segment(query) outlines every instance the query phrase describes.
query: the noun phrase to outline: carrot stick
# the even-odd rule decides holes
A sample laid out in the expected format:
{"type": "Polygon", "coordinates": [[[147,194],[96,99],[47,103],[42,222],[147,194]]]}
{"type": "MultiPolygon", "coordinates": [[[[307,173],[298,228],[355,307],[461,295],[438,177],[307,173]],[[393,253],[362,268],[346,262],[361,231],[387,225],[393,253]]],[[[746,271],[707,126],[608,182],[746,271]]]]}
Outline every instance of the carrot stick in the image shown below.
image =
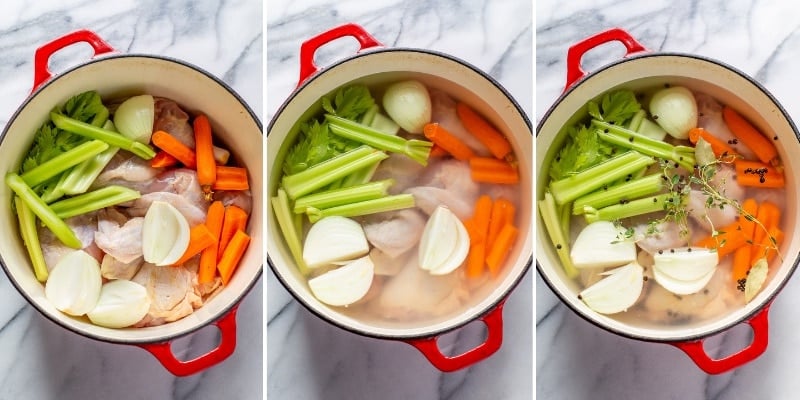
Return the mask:
{"type": "Polygon", "coordinates": [[[238,206],[230,205],[225,209],[218,247],[218,257],[221,257],[229,242],[237,230],[245,230],[248,216],[246,212],[238,206]]]}
{"type": "Polygon", "coordinates": [[[732,272],[733,283],[738,286],[746,279],[748,271],[749,271],[752,265],[750,261],[751,259],[751,254],[752,246],[746,246],[748,245],[737,248],[734,253],[732,272]]]}
{"type": "Polygon", "coordinates": [[[513,224],[515,209],[514,205],[508,200],[504,198],[498,198],[493,202],[486,242],[488,251],[494,247],[494,243],[497,238],[502,227],[507,224],[513,224]]]}
{"type": "Polygon", "coordinates": [[[152,143],[159,148],[175,158],[187,167],[192,169],[196,168],[196,157],[194,151],[179,141],[173,136],[166,132],[162,131],[155,131],[151,138],[152,143]]]}
{"type": "Polygon", "coordinates": [[[471,158],[475,155],[470,148],[462,141],[437,123],[429,123],[424,126],[423,131],[424,135],[436,145],[438,145],[452,155],[456,159],[464,161],[471,158]]]}
{"type": "Polygon", "coordinates": [[[490,272],[493,277],[497,276],[501,266],[511,248],[519,230],[510,223],[506,223],[500,231],[494,244],[489,248],[486,260],[490,272]]]}
{"type": "Polygon", "coordinates": [[[770,164],[779,157],[776,148],[770,139],[765,136],[733,109],[728,106],[724,106],[722,112],[723,119],[733,134],[746,146],[754,152],[759,159],[766,164],[770,164]]]}
{"type": "Polygon", "coordinates": [[[493,202],[489,196],[484,194],[480,196],[476,202],[475,209],[472,220],[475,222],[479,236],[477,239],[478,242],[485,242],[487,237],[490,223],[493,205],[493,202]]]}
{"type": "Polygon", "coordinates": [[[181,265],[208,247],[216,244],[217,240],[204,222],[193,227],[190,231],[190,235],[189,244],[183,255],[172,265],[181,265]]]}
{"type": "Polygon", "coordinates": [[[736,175],[737,183],[743,186],[759,187],[764,188],[781,188],[785,186],[785,181],[783,173],[774,166],[756,161],[750,161],[741,159],[737,159],[734,163],[736,171],[736,175]]]}
{"type": "Polygon", "coordinates": [[[212,186],[212,190],[249,190],[249,185],[247,171],[244,167],[215,166],[216,175],[216,179],[212,186]]]}
{"type": "Polygon", "coordinates": [[[732,253],[739,248],[747,244],[749,239],[746,238],[743,232],[743,229],[738,221],[737,221],[721,229],[719,229],[717,235],[710,235],[696,242],[695,246],[712,249],[716,249],[720,260],[727,255],[732,253]]]}
{"type": "Polygon", "coordinates": [[[487,157],[473,157],[469,159],[472,180],[478,182],[505,184],[514,184],[519,182],[519,175],[516,167],[505,161],[487,157]]]}
{"type": "Polygon", "coordinates": [[[443,157],[448,155],[449,153],[441,147],[437,145],[434,144],[431,148],[430,152],[429,153],[429,157],[443,157]]]}
{"type": "Polygon", "coordinates": [[[752,218],[757,218],[757,214],[759,206],[754,198],[747,198],[742,204],[743,213],[740,214],[738,220],[743,232],[744,236],[750,240],[753,240],[754,233],[756,228],[756,222],[748,218],[748,214],[752,218]]]}
{"type": "Polygon", "coordinates": [[[758,242],[752,246],[750,261],[752,265],[761,258],[766,258],[769,263],[777,254],[777,249],[782,242],[784,236],[783,231],[776,227],[771,227],[768,232],[768,234],[764,236],[760,242],[758,242]]]}
{"type": "Polygon", "coordinates": [[[481,116],[464,103],[458,102],[456,108],[457,113],[465,128],[483,144],[489,149],[493,156],[499,159],[505,158],[511,151],[511,146],[507,139],[481,116]]]}
{"type": "Polygon", "coordinates": [[[153,168],[163,168],[173,166],[177,164],[178,160],[165,151],[161,150],[151,159],[150,166],[153,168]]]}
{"type": "Polygon", "coordinates": [[[246,249],[250,241],[250,237],[242,230],[237,230],[226,247],[217,266],[222,279],[223,285],[227,285],[231,277],[246,249]]]}
{"type": "Polygon", "coordinates": [[[711,145],[711,148],[717,158],[721,157],[738,156],[738,153],[724,141],[718,138],[706,130],[698,127],[699,128],[693,128],[689,130],[689,139],[693,144],[697,144],[698,140],[702,138],[711,145]]]}
{"type": "Polygon", "coordinates": [[[772,228],[779,227],[781,211],[774,203],[765,200],[759,207],[755,218],[761,223],[762,227],[755,227],[753,237],[752,236],[753,243],[758,244],[762,242],[767,233],[772,228]]]}
{"type": "Polygon", "coordinates": [[[211,192],[211,186],[215,183],[217,173],[212,140],[212,134],[209,119],[202,114],[195,117],[193,123],[193,127],[195,138],[195,147],[197,166],[197,172],[198,182],[206,195],[211,192]]]}
{"type": "MultiPolygon", "coordinates": [[[[203,250],[201,254],[198,272],[198,283],[207,283],[212,281],[217,268],[218,251],[219,246],[212,245],[203,250]]],[[[221,201],[214,201],[208,208],[205,224],[218,243],[219,241],[223,223],[225,208],[221,201]]]]}
{"type": "Polygon", "coordinates": [[[467,258],[466,276],[469,278],[479,277],[483,273],[486,257],[486,246],[485,242],[480,242],[476,243],[471,243],[467,258]]]}

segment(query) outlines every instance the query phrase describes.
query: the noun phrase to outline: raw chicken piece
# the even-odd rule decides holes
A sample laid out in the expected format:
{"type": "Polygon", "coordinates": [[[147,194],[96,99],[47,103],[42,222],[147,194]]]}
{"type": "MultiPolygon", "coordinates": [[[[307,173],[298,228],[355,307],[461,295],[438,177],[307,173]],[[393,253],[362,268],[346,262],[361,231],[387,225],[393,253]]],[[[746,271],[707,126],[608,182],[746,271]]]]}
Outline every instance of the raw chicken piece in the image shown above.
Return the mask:
{"type": "Polygon", "coordinates": [[[103,187],[118,181],[129,182],[146,182],[155,178],[161,171],[160,169],[152,168],[148,160],[145,160],[131,153],[122,151],[118,151],[92,184],[93,188],[103,187]]]}
{"type": "Polygon", "coordinates": [[[749,191],[750,196],[757,201],[758,205],[766,201],[773,203],[781,210],[785,210],[787,197],[785,189],[779,188],[757,188],[749,191]]]}
{"type": "Polygon", "coordinates": [[[409,251],[397,257],[391,257],[376,247],[373,247],[370,251],[369,255],[374,265],[374,274],[377,276],[394,276],[398,274],[404,265],[408,262],[408,258],[415,255],[417,251],[409,251]]]}
{"type": "Polygon", "coordinates": [[[387,213],[381,213],[378,217],[369,219],[363,227],[368,241],[374,246],[390,257],[395,258],[405,253],[410,249],[416,246],[420,239],[425,226],[426,220],[416,209],[406,209],[395,212],[387,213]]]}
{"type": "Polygon", "coordinates": [[[466,201],[461,197],[454,193],[437,187],[425,187],[421,186],[412,188],[405,191],[414,196],[417,207],[430,216],[440,204],[447,207],[462,221],[468,219],[472,215],[474,201],[470,202],[466,201]]]}
{"type": "Polygon", "coordinates": [[[714,188],[727,198],[743,202],[745,198],[745,188],[738,184],[736,180],[736,172],[734,167],[729,165],[720,165],[710,182],[711,186],[714,188]]]}
{"type": "Polygon", "coordinates": [[[101,274],[103,278],[110,279],[121,279],[130,280],[135,276],[143,262],[143,257],[141,256],[128,263],[122,262],[107,254],[103,256],[101,264],[101,274]]]}
{"type": "Polygon", "coordinates": [[[478,155],[485,156],[490,156],[491,154],[487,148],[468,131],[466,129],[461,122],[456,111],[456,101],[443,91],[431,88],[430,93],[432,110],[431,121],[437,123],[462,141],[478,155]]]}
{"type": "Polygon", "coordinates": [[[128,219],[118,211],[112,208],[98,211],[98,229],[94,234],[94,238],[96,245],[106,253],[118,261],[124,264],[128,264],[142,256],[142,230],[144,218],[140,217],[128,219]]]}
{"type": "Polygon", "coordinates": [[[735,140],[736,138],[725,123],[722,114],[722,110],[723,106],[714,98],[704,93],[696,93],[695,98],[697,103],[698,115],[698,126],[706,130],[718,138],[727,143],[741,155],[747,159],[756,159],[755,154],[747,147],[735,140]]]}
{"type": "Polygon", "coordinates": [[[196,276],[183,266],[159,267],[145,262],[132,280],[142,285],[147,289],[147,293],[151,300],[151,306],[146,316],[134,326],[140,327],[145,326],[154,326],[178,320],[189,314],[202,305],[202,300],[194,291],[192,283],[196,276]]]}
{"type": "Polygon", "coordinates": [[[472,203],[477,199],[481,185],[472,180],[469,165],[465,162],[453,159],[442,159],[430,163],[421,178],[419,186],[430,186],[445,189],[452,192],[465,201],[472,203]]]}
{"type": "Polygon", "coordinates": [[[248,214],[250,214],[252,209],[252,197],[250,191],[219,191],[214,194],[214,199],[221,201],[224,206],[235,205],[244,210],[248,214]]]}
{"type": "MultiPolygon", "coordinates": [[[[102,259],[102,251],[94,244],[94,236],[97,229],[97,213],[88,213],[66,219],[65,222],[73,231],[81,242],[83,250],[94,257],[99,261],[102,259]]],[[[77,250],[64,245],[48,228],[42,226],[38,228],[38,234],[45,261],[48,271],[53,269],[58,262],[63,256],[77,250]]]]}
{"type": "Polygon", "coordinates": [[[373,175],[373,181],[381,180],[390,178],[394,180],[394,184],[388,188],[388,194],[397,194],[401,193],[408,188],[414,185],[414,183],[419,177],[425,167],[412,159],[402,154],[396,153],[391,153],[388,158],[381,162],[373,175]]]}
{"type": "Polygon", "coordinates": [[[388,319],[404,320],[425,317],[439,316],[455,311],[465,302],[469,295],[458,272],[437,276],[431,275],[419,267],[418,257],[409,257],[409,260],[398,275],[386,281],[381,294],[368,305],[377,313],[388,319]]]}
{"type": "Polygon", "coordinates": [[[205,221],[208,204],[204,201],[196,203],[191,202],[185,197],[178,194],[167,192],[155,192],[145,194],[141,197],[133,202],[130,208],[127,209],[128,214],[134,217],[144,217],[152,202],[157,201],[167,202],[176,208],[187,220],[191,228],[205,221]]]}
{"type": "Polygon", "coordinates": [[[697,224],[707,231],[711,231],[712,226],[716,229],[726,226],[734,222],[738,217],[738,211],[735,207],[725,204],[721,210],[719,206],[707,207],[706,203],[708,196],[697,190],[691,190],[688,196],[687,208],[690,216],[697,224]]]}
{"type": "Polygon", "coordinates": [[[154,131],[161,130],[171,134],[182,143],[193,149],[195,145],[194,135],[192,127],[189,123],[189,115],[173,101],[165,98],[155,97],[155,108],[154,131]]]}
{"type": "Polygon", "coordinates": [[[654,254],[660,250],[664,250],[683,246],[687,245],[688,237],[682,236],[677,223],[672,221],[659,223],[656,227],[657,233],[646,235],[649,228],[649,224],[640,224],[634,227],[636,234],[636,238],[642,238],[636,241],[637,245],[643,250],[650,254],[654,254]]]}
{"type": "Polygon", "coordinates": [[[200,255],[187,260],[183,265],[193,276],[192,282],[192,286],[195,294],[199,296],[203,299],[203,303],[207,302],[212,297],[222,289],[222,282],[221,277],[217,276],[210,282],[200,284],[198,274],[200,255]]]}

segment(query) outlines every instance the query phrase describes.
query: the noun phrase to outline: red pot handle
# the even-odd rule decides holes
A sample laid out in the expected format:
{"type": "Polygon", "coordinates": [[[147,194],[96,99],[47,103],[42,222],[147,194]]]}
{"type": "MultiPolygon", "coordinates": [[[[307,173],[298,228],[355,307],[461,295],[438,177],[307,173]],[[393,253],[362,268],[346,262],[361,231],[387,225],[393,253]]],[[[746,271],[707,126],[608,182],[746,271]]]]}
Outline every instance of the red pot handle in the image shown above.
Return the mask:
{"type": "Polygon", "coordinates": [[[711,374],[718,374],[730,371],[743,365],[753,360],[763,354],[767,347],[768,343],[768,312],[770,304],[767,305],[746,323],[750,325],[754,333],[753,340],[748,346],[738,352],[721,359],[711,359],[704,349],[702,340],[687,342],[670,343],[683,351],[705,372],[711,374]]]}
{"type": "Polygon", "coordinates": [[[177,376],[188,376],[197,373],[213,366],[225,360],[233,353],[236,346],[236,315],[238,305],[233,308],[224,316],[214,323],[220,331],[221,337],[219,345],[207,353],[191,360],[185,361],[178,360],[172,352],[171,347],[171,342],[138,345],[153,354],[158,360],[168,371],[177,376]]]}
{"type": "Polygon", "coordinates": [[[438,337],[410,340],[405,341],[416,348],[438,369],[445,372],[452,372],[472,365],[486,358],[493,354],[501,347],[503,334],[503,330],[502,311],[505,299],[486,315],[480,318],[488,328],[488,334],[486,340],[478,346],[459,355],[453,356],[446,356],[441,353],[437,343],[438,337]]]}
{"type": "Polygon", "coordinates": [[[319,69],[314,62],[314,55],[320,47],[332,41],[343,37],[350,36],[356,39],[360,46],[359,52],[372,47],[377,47],[384,46],[359,25],[352,23],[348,23],[329,30],[311,38],[302,43],[300,50],[300,78],[297,86],[299,87],[306,79],[318,71],[319,69]]]}
{"type": "Polygon", "coordinates": [[[85,29],[72,32],[43,45],[36,50],[34,57],[34,79],[32,92],[39,88],[45,82],[51,78],[52,74],[48,67],[48,63],[51,56],[56,52],[70,45],[81,42],[87,43],[93,48],[95,56],[106,53],[115,51],[112,47],[93,32],[85,29]]]}
{"type": "Polygon", "coordinates": [[[645,47],[639,43],[629,34],[620,28],[612,28],[612,29],[602,32],[587,38],[571,46],[568,51],[567,58],[567,76],[564,92],[576,82],[582,78],[588,73],[581,68],[581,60],[586,53],[596,47],[612,41],[619,41],[625,46],[626,50],[625,57],[638,52],[648,51],[645,47]]]}

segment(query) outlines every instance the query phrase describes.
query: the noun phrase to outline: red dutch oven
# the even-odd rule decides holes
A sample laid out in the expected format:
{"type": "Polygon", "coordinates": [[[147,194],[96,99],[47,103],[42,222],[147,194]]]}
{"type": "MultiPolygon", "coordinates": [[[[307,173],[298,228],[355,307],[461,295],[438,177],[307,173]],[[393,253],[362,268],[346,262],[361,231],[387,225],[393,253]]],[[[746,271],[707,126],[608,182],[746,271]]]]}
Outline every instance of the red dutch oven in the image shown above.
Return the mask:
{"type": "Polygon", "coordinates": [[[0,171],[2,175],[17,170],[33,140],[33,134],[46,119],[51,109],[78,93],[89,90],[97,90],[103,98],[113,98],[145,93],[173,99],[191,114],[204,113],[209,117],[215,135],[250,172],[250,183],[253,196],[253,209],[247,230],[252,238],[250,245],[230,283],[202,307],[183,319],[159,326],[143,328],[110,329],[91,324],[88,319],[69,316],[55,309],[44,296],[44,285],[36,280],[18,229],[17,217],[11,208],[12,192],[4,184],[0,190],[0,224],[9,228],[9,233],[0,244],[0,262],[9,279],[26,300],[44,316],[67,330],[100,341],[138,346],[150,352],[172,373],[179,376],[194,374],[221,362],[232,354],[236,346],[236,310],[241,300],[259,279],[262,269],[262,151],[262,129],[259,119],[240,97],[226,84],[206,71],[185,62],[160,56],[116,53],[112,47],[91,31],[83,30],[68,34],[38,48],[34,57],[34,79],[32,92],[10,119],[0,138],[0,171]],[[222,336],[215,348],[191,360],[179,360],[169,347],[174,339],[187,335],[209,324],[217,326],[222,336]],[[94,58],[55,76],[48,70],[48,62],[55,52],[77,43],[89,44],[94,52],[94,58]]]}
{"type": "MultiPolygon", "coordinates": [[[[780,104],[764,87],[743,72],[718,61],[695,55],[687,54],[650,52],[622,29],[615,28],[590,37],[572,46],[567,53],[567,82],[563,93],[542,118],[537,128],[536,146],[537,198],[542,198],[547,180],[546,168],[565,139],[559,133],[563,126],[576,122],[588,101],[608,91],[621,88],[639,89],[667,84],[680,85],[709,94],[739,111],[769,137],[777,136],[779,154],[785,165],[786,183],[786,208],[783,212],[784,232],[796,232],[800,211],[797,206],[798,178],[794,173],[800,170],[800,144],[796,127],[780,104]],[[581,67],[581,60],[588,51],[610,42],[620,42],[626,49],[625,57],[588,74],[581,67]]],[[[537,271],[558,297],[577,314],[593,324],[616,334],[639,340],[671,344],[682,350],[705,372],[715,374],[732,370],[758,357],[766,350],[768,342],[768,313],[771,302],[787,282],[797,267],[800,248],[800,236],[788,234],[780,249],[783,260],[770,266],[769,281],[757,296],[745,306],[730,311],[716,318],[682,325],[654,325],[638,320],[622,320],[599,314],[588,308],[577,296],[581,289],[578,283],[566,277],[549,240],[537,241],[537,271]],[[748,324],[753,332],[752,342],[739,351],[721,358],[712,358],[703,347],[704,340],[739,324],[748,324]]],[[[536,232],[540,238],[548,238],[540,218],[536,232]]]]}
{"type": "Polygon", "coordinates": [[[432,321],[408,322],[356,319],[320,302],[312,295],[304,277],[299,272],[283,239],[272,210],[268,210],[268,262],[278,279],[296,299],[314,314],[332,324],[356,334],[383,339],[403,341],[419,349],[433,365],[443,371],[452,371],[467,367],[491,355],[501,347],[503,332],[502,312],[504,301],[532,264],[531,239],[531,195],[532,134],[530,122],[519,106],[503,88],[488,75],[467,63],[448,55],[427,50],[384,47],[361,27],[354,24],[345,24],[303,42],[300,51],[300,78],[297,88],[282,105],[268,126],[267,136],[268,194],[276,193],[285,154],[298,131],[297,123],[320,110],[319,99],[346,84],[361,83],[372,85],[413,77],[432,87],[442,89],[471,106],[486,117],[508,137],[520,161],[521,175],[519,218],[521,224],[519,239],[511,250],[507,263],[499,277],[473,294],[472,300],[456,313],[432,321]],[[485,341],[464,353],[453,356],[444,355],[436,342],[440,335],[459,328],[475,320],[481,320],[489,328],[485,341]],[[321,46],[343,37],[355,38],[361,49],[356,55],[341,60],[323,69],[314,65],[313,56],[321,46]]]}

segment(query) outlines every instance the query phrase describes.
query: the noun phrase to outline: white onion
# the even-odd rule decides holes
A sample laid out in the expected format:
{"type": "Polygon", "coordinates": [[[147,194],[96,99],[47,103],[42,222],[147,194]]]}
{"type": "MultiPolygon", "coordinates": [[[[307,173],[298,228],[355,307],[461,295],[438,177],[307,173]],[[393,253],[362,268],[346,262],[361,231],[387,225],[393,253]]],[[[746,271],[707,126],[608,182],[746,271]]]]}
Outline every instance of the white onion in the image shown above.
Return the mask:
{"type": "Polygon", "coordinates": [[[150,95],[141,95],[131,97],[122,102],[115,112],[113,120],[117,130],[121,134],[131,139],[145,144],[149,143],[153,130],[155,114],[154,105],[154,98],[150,95]]]}
{"type": "Polygon", "coordinates": [[[661,126],[669,135],[677,139],[687,140],[689,136],[689,130],[697,126],[698,114],[696,101],[693,94],[689,89],[679,86],[674,86],[660,90],[653,95],[650,102],[650,112],[657,124],[661,126]]]}
{"type": "Polygon", "coordinates": [[[718,253],[709,249],[698,247],[685,247],[675,249],[665,250],[659,253],[653,254],[654,264],[654,268],[658,269],[664,274],[676,279],[684,281],[695,281],[703,278],[718,265],[718,253]]]}
{"type": "Polygon", "coordinates": [[[468,254],[470,242],[466,229],[456,215],[446,207],[440,205],[432,213],[424,228],[419,247],[419,266],[433,275],[442,275],[450,273],[461,265],[468,254]]]}
{"type": "Polygon", "coordinates": [[[103,285],[96,306],[86,315],[94,324],[110,328],[123,328],[134,324],[141,320],[147,313],[150,307],[151,301],[144,286],[128,280],[114,280],[103,285]]]}
{"type": "Polygon", "coordinates": [[[605,273],[609,275],[583,290],[580,294],[580,298],[593,310],[599,313],[606,314],[612,314],[624,311],[635,304],[641,294],[643,287],[643,267],[634,262],[605,273]]]}
{"type": "Polygon", "coordinates": [[[423,127],[431,121],[431,102],[429,94],[425,85],[418,81],[414,80],[408,80],[395,83],[387,88],[382,100],[384,109],[390,118],[394,120],[401,128],[410,133],[419,134],[423,132],[423,127]]]}
{"type": "Polygon", "coordinates": [[[339,216],[330,216],[321,219],[312,225],[306,237],[303,248],[303,258],[309,268],[315,268],[336,262],[352,260],[369,253],[369,246],[363,228],[354,220],[339,216]]]}
{"type": "Polygon", "coordinates": [[[154,201],[147,210],[142,229],[142,248],[145,261],[159,266],[170,265],[177,261],[183,254],[188,246],[190,230],[187,220],[176,208],[167,202],[159,201],[154,201]]]}
{"type": "Polygon", "coordinates": [[[665,289],[670,292],[679,295],[687,295],[697,293],[709,283],[717,269],[715,268],[710,270],[707,274],[696,280],[691,280],[691,281],[676,279],[664,273],[661,269],[654,265],[653,270],[653,275],[657,283],[661,285],[665,289]]]}
{"type": "Polygon", "coordinates": [[[45,295],[55,308],[67,314],[79,316],[91,311],[95,306],[101,291],[102,279],[98,261],[83,250],[76,250],[62,257],[51,272],[45,286],[45,295]]]}
{"type": "Polygon", "coordinates": [[[621,266],[636,260],[636,246],[634,241],[622,240],[625,232],[621,227],[616,226],[610,221],[597,221],[588,225],[579,233],[571,250],[570,255],[576,268],[601,268],[621,266]]]}
{"type": "Polygon", "coordinates": [[[353,303],[364,297],[371,286],[374,275],[374,264],[368,255],[350,262],[345,265],[325,273],[309,280],[308,283],[313,295],[322,302],[334,306],[345,306],[353,303]]]}

